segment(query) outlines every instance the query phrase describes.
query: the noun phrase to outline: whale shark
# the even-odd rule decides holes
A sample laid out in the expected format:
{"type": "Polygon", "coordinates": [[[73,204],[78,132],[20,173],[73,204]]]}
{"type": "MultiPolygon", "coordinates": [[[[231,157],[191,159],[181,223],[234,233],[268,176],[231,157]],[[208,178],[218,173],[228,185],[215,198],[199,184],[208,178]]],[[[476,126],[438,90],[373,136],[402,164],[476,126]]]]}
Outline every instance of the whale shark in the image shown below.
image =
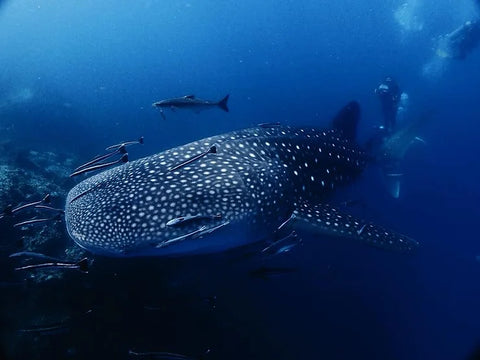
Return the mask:
{"type": "Polygon", "coordinates": [[[357,240],[376,247],[406,252],[415,249],[419,243],[409,237],[341,212],[328,203],[331,194],[358,178],[368,163],[368,155],[354,140],[360,112],[358,103],[352,102],[342,109],[327,128],[281,126],[277,123],[239,130],[199,140],[106,170],[79,183],[68,193],[65,208],[65,218],[68,233],[79,246],[95,254],[117,257],[156,256],[178,256],[219,252],[254,243],[278,238],[279,234],[290,227],[306,229],[317,234],[357,240]]]}

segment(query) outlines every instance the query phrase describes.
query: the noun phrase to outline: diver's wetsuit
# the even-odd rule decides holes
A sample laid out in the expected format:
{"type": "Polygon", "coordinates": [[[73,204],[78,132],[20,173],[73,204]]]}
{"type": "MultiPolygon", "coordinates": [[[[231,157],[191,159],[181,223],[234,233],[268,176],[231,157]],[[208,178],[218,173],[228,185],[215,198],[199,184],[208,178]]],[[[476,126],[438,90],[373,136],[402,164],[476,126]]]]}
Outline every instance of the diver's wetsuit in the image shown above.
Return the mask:
{"type": "Polygon", "coordinates": [[[463,60],[480,42],[480,23],[479,19],[474,21],[468,21],[452,32],[446,35],[442,38],[444,42],[444,49],[440,48],[436,51],[440,56],[463,60]]]}
{"type": "Polygon", "coordinates": [[[387,77],[375,90],[375,92],[378,96],[380,100],[382,108],[384,119],[384,127],[385,131],[389,133],[393,131],[395,126],[398,109],[401,93],[400,89],[395,81],[391,77],[387,77]]]}

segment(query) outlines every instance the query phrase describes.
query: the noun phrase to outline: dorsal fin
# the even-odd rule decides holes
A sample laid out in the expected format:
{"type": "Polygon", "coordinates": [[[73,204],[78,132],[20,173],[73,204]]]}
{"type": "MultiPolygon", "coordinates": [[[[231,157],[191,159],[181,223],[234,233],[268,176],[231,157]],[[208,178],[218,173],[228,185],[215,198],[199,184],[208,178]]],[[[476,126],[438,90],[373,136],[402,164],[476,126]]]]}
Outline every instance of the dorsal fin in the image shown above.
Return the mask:
{"type": "Polygon", "coordinates": [[[187,99],[194,99],[195,97],[195,95],[191,94],[189,95],[185,95],[184,98],[187,99]]]}
{"type": "Polygon", "coordinates": [[[360,117],[360,104],[356,101],[351,101],[339,111],[332,121],[332,127],[342,132],[344,137],[354,142],[356,138],[357,125],[360,117]]]}

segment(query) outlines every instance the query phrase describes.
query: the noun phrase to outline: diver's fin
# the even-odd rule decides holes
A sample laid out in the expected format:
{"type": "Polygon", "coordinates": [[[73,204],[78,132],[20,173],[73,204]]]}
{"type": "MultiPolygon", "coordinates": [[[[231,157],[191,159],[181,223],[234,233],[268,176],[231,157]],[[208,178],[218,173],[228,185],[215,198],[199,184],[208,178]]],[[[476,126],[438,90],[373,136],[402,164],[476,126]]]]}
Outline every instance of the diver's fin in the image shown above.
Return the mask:
{"type": "Polygon", "coordinates": [[[342,213],[329,205],[323,204],[312,206],[308,204],[304,204],[294,211],[296,222],[300,221],[309,225],[309,229],[323,234],[336,236],[358,240],[375,247],[403,252],[408,252],[418,247],[418,243],[414,240],[406,236],[386,229],[382,227],[356,218],[350,215],[342,213]]]}
{"type": "Polygon", "coordinates": [[[229,112],[228,105],[227,107],[227,102],[229,98],[229,94],[227,94],[223,99],[219,101],[217,105],[223,110],[226,112],[229,112]]]}
{"type": "Polygon", "coordinates": [[[384,173],[384,179],[387,189],[389,193],[393,198],[398,199],[400,195],[401,184],[401,180],[403,176],[403,173],[394,173],[390,172],[388,173],[384,173]]]}
{"type": "Polygon", "coordinates": [[[356,101],[351,101],[339,111],[332,121],[332,127],[342,132],[345,137],[351,141],[355,141],[356,136],[357,126],[360,116],[360,104],[356,101]]]}

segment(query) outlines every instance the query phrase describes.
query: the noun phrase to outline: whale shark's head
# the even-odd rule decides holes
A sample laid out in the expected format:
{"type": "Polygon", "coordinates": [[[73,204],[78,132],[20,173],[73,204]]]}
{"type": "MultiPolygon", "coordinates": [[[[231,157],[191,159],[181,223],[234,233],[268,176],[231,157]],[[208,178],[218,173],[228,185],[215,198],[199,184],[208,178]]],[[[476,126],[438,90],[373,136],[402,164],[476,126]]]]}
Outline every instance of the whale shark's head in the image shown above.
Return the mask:
{"type": "MultiPolygon", "coordinates": [[[[200,154],[201,144],[184,149],[171,150],[117,167],[86,179],[71,190],[66,200],[66,221],[69,234],[81,246],[93,252],[113,256],[153,255],[178,251],[185,252],[185,246],[192,247],[191,251],[198,251],[200,247],[214,247],[218,244],[205,242],[181,241],[204,235],[216,227],[223,228],[233,220],[240,221],[247,219],[253,205],[244,183],[237,173],[230,170],[232,165],[217,156],[201,162],[195,162],[173,171],[171,165],[200,154]],[[196,231],[203,229],[203,234],[196,231]]],[[[217,245],[226,246],[225,241],[217,245]]]]}

